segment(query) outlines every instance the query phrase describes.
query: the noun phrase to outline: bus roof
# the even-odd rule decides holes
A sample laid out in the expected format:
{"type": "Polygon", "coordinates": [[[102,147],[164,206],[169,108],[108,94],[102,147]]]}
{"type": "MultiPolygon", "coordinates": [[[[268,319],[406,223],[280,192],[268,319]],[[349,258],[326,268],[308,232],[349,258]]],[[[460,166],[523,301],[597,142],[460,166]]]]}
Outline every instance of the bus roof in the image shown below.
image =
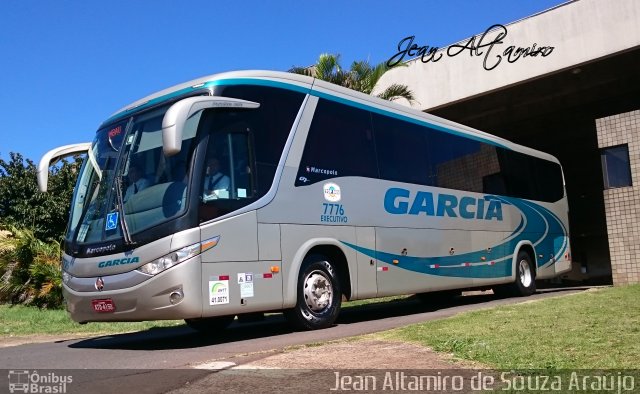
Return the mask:
{"type": "Polygon", "coordinates": [[[549,154],[517,144],[505,139],[476,129],[373,96],[307,76],[286,72],[259,70],[249,70],[220,73],[198,78],[157,92],[136,101],[117,111],[103,123],[108,123],[116,119],[149,106],[153,106],[178,97],[190,95],[200,90],[211,90],[214,86],[226,85],[249,84],[273,86],[294,90],[350,105],[415,123],[423,124],[442,131],[462,136],[559,163],[556,157],[549,154]]]}

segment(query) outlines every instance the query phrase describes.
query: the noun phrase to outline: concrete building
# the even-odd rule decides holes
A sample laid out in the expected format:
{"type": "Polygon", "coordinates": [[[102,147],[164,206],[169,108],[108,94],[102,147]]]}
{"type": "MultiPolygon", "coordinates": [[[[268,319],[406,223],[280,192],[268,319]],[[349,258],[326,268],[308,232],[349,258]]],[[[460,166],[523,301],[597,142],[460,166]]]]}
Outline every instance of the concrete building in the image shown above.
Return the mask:
{"type": "MultiPolygon", "coordinates": [[[[416,96],[416,102],[405,104],[555,155],[563,165],[570,208],[570,224],[574,270],[568,278],[618,284],[640,283],[640,175],[640,0],[575,0],[493,30],[480,39],[483,33],[432,53],[426,47],[424,59],[418,57],[408,61],[407,66],[392,70],[383,77],[376,91],[394,83],[407,84],[416,96]],[[469,47],[490,43],[497,39],[496,43],[474,50],[469,47]],[[528,47],[528,54],[538,52],[537,56],[521,56],[528,47]]],[[[430,45],[418,35],[413,42],[419,47],[430,45]]]]}

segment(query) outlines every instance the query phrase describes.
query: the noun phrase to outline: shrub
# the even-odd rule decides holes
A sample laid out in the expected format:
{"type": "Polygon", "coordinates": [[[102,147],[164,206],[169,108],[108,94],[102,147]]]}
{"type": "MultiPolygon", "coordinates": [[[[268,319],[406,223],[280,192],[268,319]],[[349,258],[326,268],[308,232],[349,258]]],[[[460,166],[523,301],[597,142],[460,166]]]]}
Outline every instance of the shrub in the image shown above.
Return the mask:
{"type": "Polygon", "coordinates": [[[32,230],[8,227],[9,233],[4,235],[0,240],[0,302],[30,305],[47,308],[61,308],[63,304],[62,289],[62,277],[60,268],[61,256],[60,244],[54,241],[45,242],[36,238],[32,230]]]}

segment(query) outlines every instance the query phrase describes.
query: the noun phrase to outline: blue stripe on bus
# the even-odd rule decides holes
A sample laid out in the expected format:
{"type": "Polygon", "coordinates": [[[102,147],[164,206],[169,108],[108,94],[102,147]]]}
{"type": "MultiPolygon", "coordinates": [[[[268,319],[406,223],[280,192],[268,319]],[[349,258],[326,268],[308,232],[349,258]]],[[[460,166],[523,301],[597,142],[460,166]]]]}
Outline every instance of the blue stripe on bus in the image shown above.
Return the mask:
{"type": "Polygon", "coordinates": [[[382,115],[391,117],[451,134],[511,150],[510,148],[500,143],[471,134],[467,134],[419,119],[370,106],[326,93],[313,90],[311,88],[299,86],[291,83],[254,78],[232,78],[209,81],[196,88],[192,87],[188,87],[153,99],[134,108],[122,111],[107,119],[103,124],[109,123],[118,118],[160,103],[182,95],[186,95],[195,91],[214,86],[241,85],[251,85],[275,87],[312,95],[321,98],[329,100],[353,107],[373,112],[382,115]]]}
{"type": "Polygon", "coordinates": [[[266,80],[251,78],[233,78],[231,79],[225,79],[206,82],[195,87],[188,87],[176,91],[153,99],[133,108],[122,111],[114,115],[105,121],[103,124],[127,115],[174,98],[214,86],[241,85],[252,85],[276,87],[299,92],[306,94],[310,93],[310,88],[306,88],[291,84],[281,82],[266,80]]]}
{"type": "Polygon", "coordinates": [[[250,78],[233,78],[229,79],[214,80],[205,83],[205,87],[214,86],[241,85],[252,85],[273,87],[285,89],[307,94],[311,93],[311,88],[283,82],[262,79],[250,78]]]}
{"type": "Polygon", "coordinates": [[[514,232],[498,244],[491,247],[493,253],[498,253],[501,257],[492,260],[489,253],[485,250],[471,252],[458,255],[426,257],[406,256],[370,249],[342,241],[343,244],[356,251],[387,264],[406,270],[424,274],[449,277],[474,278],[500,278],[512,276],[512,265],[513,253],[519,242],[527,240],[531,241],[538,256],[543,254],[543,258],[535,258],[539,267],[548,267],[564,256],[568,246],[568,239],[565,227],[557,216],[544,207],[528,201],[507,197],[494,197],[500,199],[503,203],[515,206],[521,213],[521,219],[520,223],[514,232]],[[458,266],[466,263],[484,265],[458,266]]]}
{"type": "Polygon", "coordinates": [[[196,88],[190,87],[184,88],[168,94],[150,100],[142,104],[132,108],[120,112],[112,116],[103,122],[103,125],[111,122],[119,118],[124,117],[130,114],[149,107],[153,106],[180,96],[189,94],[196,91],[203,89],[203,87],[201,86],[196,88]]]}

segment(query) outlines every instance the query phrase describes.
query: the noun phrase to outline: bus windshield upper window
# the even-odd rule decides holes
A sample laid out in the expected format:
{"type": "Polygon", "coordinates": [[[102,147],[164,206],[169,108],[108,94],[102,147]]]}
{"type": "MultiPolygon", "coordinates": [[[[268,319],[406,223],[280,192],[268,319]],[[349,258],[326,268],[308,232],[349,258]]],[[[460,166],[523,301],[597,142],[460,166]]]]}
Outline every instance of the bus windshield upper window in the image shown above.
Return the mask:
{"type": "Polygon", "coordinates": [[[186,207],[186,182],[188,175],[188,163],[192,151],[190,142],[195,138],[199,116],[195,116],[189,119],[183,138],[183,147],[179,155],[167,158],[162,152],[162,134],[161,121],[168,106],[150,111],[98,131],[92,147],[92,153],[100,170],[97,172],[92,160],[87,160],[82,169],[75,193],[67,239],[81,244],[101,242],[122,238],[122,233],[116,188],[120,187],[123,198],[125,218],[129,231],[133,234],[156,225],[180,214],[186,207]],[[175,201],[167,206],[166,201],[175,201]]]}

